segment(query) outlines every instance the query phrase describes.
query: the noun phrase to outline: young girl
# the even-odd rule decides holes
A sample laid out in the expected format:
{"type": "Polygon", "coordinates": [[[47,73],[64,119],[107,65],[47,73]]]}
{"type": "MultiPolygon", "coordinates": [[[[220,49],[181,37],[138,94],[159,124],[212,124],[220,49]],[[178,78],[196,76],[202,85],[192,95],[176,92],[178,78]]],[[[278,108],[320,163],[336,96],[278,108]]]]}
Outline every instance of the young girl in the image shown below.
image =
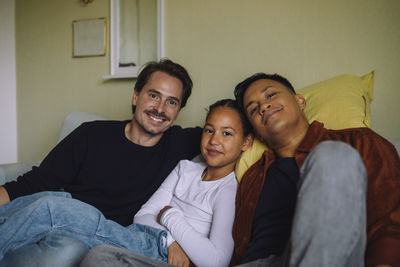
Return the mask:
{"type": "Polygon", "coordinates": [[[49,233],[71,236],[84,242],[89,248],[99,245],[107,244],[125,248],[152,258],[167,261],[168,248],[173,242],[177,242],[196,266],[228,266],[233,250],[232,228],[235,209],[235,199],[237,184],[234,172],[236,162],[242,151],[246,150],[252,145],[252,135],[250,126],[234,100],[221,100],[210,106],[203,131],[201,142],[201,152],[206,162],[198,163],[182,160],[148,201],[135,216],[133,225],[125,227],[105,218],[97,209],[83,202],[71,198],[67,192],[44,192],[16,199],[7,205],[0,207],[0,261],[8,250],[14,249],[36,242],[49,233]]]}

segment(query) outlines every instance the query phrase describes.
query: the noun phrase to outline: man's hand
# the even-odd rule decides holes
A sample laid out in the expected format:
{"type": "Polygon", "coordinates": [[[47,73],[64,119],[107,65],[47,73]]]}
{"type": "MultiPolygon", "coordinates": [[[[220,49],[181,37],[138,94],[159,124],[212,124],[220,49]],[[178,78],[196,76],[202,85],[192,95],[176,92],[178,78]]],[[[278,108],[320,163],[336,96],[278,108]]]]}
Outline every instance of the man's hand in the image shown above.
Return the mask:
{"type": "Polygon", "coordinates": [[[165,211],[173,207],[169,206],[166,206],[162,209],[161,209],[157,217],[157,221],[160,225],[161,223],[161,217],[165,211]]]}
{"type": "Polygon", "coordinates": [[[10,202],[10,200],[7,190],[2,186],[0,186],[0,206],[2,206],[10,202]]]}
{"type": "Polygon", "coordinates": [[[174,265],[182,267],[189,267],[190,263],[190,260],[186,254],[177,242],[173,242],[168,248],[168,263],[174,265]]]}

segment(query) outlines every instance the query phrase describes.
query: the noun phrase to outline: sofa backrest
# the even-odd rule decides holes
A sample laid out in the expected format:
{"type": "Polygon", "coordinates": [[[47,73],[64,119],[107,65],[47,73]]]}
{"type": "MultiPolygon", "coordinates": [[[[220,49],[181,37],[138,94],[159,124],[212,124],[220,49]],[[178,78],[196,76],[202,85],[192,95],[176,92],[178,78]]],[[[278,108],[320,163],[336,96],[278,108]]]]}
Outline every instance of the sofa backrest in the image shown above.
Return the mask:
{"type": "MultiPolygon", "coordinates": [[[[73,111],[66,115],[63,121],[58,141],[59,142],[77,127],[84,122],[96,120],[107,120],[102,116],[86,112],[80,111],[73,111]]],[[[4,164],[0,165],[0,185],[5,183],[16,179],[20,175],[32,169],[33,166],[37,166],[41,163],[38,161],[34,162],[26,162],[20,163],[4,164]]]]}
{"type": "Polygon", "coordinates": [[[71,132],[80,125],[84,122],[98,120],[106,120],[106,118],[99,115],[82,111],[73,111],[71,112],[65,116],[60,133],[58,141],[59,142],[64,138],[71,132]]]}
{"type": "Polygon", "coordinates": [[[388,138],[389,141],[394,145],[397,150],[397,151],[400,156],[400,138],[388,138]]]}

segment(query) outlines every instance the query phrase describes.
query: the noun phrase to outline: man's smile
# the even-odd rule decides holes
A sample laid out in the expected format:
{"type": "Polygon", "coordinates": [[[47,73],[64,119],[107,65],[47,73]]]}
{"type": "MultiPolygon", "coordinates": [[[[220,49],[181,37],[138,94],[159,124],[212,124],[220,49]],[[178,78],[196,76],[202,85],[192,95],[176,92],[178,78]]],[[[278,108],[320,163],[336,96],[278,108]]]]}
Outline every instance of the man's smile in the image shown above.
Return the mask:
{"type": "Polygon", "coordinates": [[[269,119],[275,114],[281,111],[283,108],[282,106],[279,106],[272,108],[269,110],[263,113],[262,120],[263,125],[266,125],[269,119]]]}
{"type": "Polygon", "coordinates": [[[170,121],[170,119],[163,114],[160,114],[156,112],[152,111],[145,111],[146,114],[154,121],[158,123],[161,123],[166,121],[170,121]]]}

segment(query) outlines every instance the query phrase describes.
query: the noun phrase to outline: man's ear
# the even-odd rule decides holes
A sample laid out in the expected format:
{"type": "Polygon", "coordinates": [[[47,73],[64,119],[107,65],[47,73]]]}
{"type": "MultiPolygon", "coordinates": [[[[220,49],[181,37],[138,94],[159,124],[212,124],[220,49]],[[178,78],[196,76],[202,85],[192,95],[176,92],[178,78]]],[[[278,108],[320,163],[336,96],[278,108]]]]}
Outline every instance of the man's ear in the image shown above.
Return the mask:
{"type": "Polygon", "coordinates": [[[136,106],[139,93],[135,88],[132,98],[132,105],[135,106],[136,106]]]}
{"type": "Polygon", "coordinates": [[[296,94],[295,97],[298,104],[301,110],[304,110],[306,106],[306,101],[303,95],[299,94],[296,94]]]}
{"type": "Polygon", "coordinates": [[[244,151],[249,150],[247,149],[251,148],[252,144],[253,144],[254,136],[253,134],[250,134],[245,137],[244,142],[242,146],[242,149],[240,150],[244,151]]]}

